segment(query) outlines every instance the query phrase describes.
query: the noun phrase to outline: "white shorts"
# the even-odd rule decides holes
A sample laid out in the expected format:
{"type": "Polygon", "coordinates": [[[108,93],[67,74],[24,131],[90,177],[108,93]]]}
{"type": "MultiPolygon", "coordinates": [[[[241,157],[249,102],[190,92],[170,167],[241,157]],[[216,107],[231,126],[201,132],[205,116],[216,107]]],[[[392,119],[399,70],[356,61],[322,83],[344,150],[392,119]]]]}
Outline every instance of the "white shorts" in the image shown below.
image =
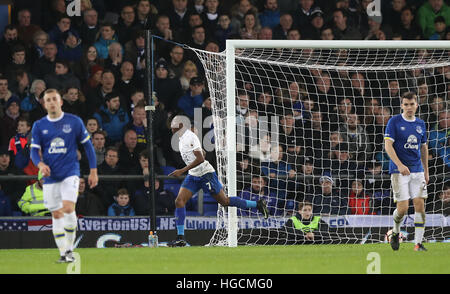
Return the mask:
{"type": "Polygon", "coordinates": [[[393,192],[394,202],[402,201],[412,199],[418,197],[426,199],[428,197],[427,192],[427,187],[423,171],[418,173],[412,173],[409,175],[405,176],[399,173],[393,174],[391,176],[391,184],[393,192]]]}
{"type": "Polygon", "coordinates": [[[61,209],[63,206],[62,201],[70,201],[76,203],[78,195],[79,183],[79,176],[71,176],[58,183],[48,184],[44,184],[43,187],[44,204],[47,209],[52,212],[61,209]]]}

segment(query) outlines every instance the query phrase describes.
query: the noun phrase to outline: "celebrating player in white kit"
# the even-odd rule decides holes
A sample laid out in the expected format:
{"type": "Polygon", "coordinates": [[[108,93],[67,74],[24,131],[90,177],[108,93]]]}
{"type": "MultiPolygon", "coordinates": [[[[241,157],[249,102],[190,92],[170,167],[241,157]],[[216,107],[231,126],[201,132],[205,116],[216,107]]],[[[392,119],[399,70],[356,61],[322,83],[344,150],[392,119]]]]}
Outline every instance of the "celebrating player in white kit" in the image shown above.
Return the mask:
{"type": "Polygon", "coordinates": [[[77,154],[78,143],[83,145],[89,162],[90,172],[88,179],[89,186],[93,188],[97,185],[98,179],[95,152],[88,133],[81,119],[75,115],[64,113],[62,109],[63,101],[59,92],[54,89],[49,89],[44,94],[44,106],[48,113],[47,116],[34,123],[32,130],[31,157],[34,164],[38,167],[41,174],[44,178],[43,192],[44,196],[44,205],[52,212],[52,229],[56,244],[60,252],[60,258],[57,262],[74,262],[72,251],[76,232],[77,222],[75,211],[75,206],[78,194],[80,170],[77,154]]]}
{"type": "Polygon", "coordinates": [[[391,184],[393,192],[394,201],[398,205],[393,215],[394,222],[393,231],[390,243],[393,250],[399,250],[399,237],[400,227],[404,217],[407,212],[409,203],[409,199],[412,199],[415,212],[414,218],[415,228],[415,251],[427,251],[422,244],[425,225],[425,207],[424,203],[427,196],[427,185],[429,180],[428,163],[428,155],[427,138],[425,122],[415,116],[418,106],[416,93],[408,92],[402,95],[401,100],[402,113],[391,118],[388,123],[385,130],[385,149],[390,159],[390,164],[389,168],[391,176],[391,184]]]}
{"type": "Polygon", "coordinates": [[[254,207],[266,218],[268,217],[268,212],[266,200],[251,201],[242,199],[238,197],[227,197],[213,167],[204,157],[203,151],[199,138],[186,126],[190,124],[189,120],[184,120],[182,116],[175,116],[171,123],[171,129],[174,134],[178,132],[179,138],[179,147],[182,158],[186,165],[184,168],[173,171],[169,176],[173,176],[177,177],[188,171],[188,174],[182,184],[175,202],[176,208],[175,212],[177,232],[177,239],[168,243],[168,247],[179,247],[186,246],[186,242],[184,239],[184,225],[186,213],[185,206],[187,202],[195,193],[201,189],[211,194],[217,202],[224,206],[231,206],[243,209],[254,207]]]}

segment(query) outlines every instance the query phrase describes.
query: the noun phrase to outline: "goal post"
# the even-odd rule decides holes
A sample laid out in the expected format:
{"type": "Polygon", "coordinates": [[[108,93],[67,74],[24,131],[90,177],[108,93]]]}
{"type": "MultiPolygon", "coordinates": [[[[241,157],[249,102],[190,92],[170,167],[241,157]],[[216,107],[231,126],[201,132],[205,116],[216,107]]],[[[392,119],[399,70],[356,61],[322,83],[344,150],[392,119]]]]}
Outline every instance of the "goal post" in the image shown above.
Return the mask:
{"type": "MultiPolygon", "coordinates": [[[[215,53],[194,49],[204,68],[211,98],[218,174],[228,196],[243,196],[242,191],[251,191],[256,175],[261,175],[272,214],[267,222],[254,211],[219,207],[217,227],[209,245],[236,247],[242,244],[289,244],[289,233],[283,225],[295,212],[301,202],[309,201],[315,206],[328,205],[332,211],[317,212],[328,225],[329,231],[324,238],[341,243],[353,240],[380,242],[391,225],[392,203],[388,203],[386,193],[390,192],[390,181],[384,169],[381,173],[371,173],[370,166],[381,164],[383,170],[387,160],[378,139],[383,135],[385,119],[399,112],[399,93],[410,91],[420,92],[418,81],[426,80],[428,89],[418,111],[419,117],[427,119],[427,133],[441,130],[439,116],[441,112],[450,112],[450,41],[338,41],[304,40],[295,41],[279,40],[227,40],[225,52],[215,53]],[[332,183],[332,189],[339,191],[342,202],[330,202],[317,192],[328,178],[332,183]],[[268,121],[265,132],[271,141],[269,149],[262,152],[263,140],[260,125],[255,136],[250,130],[255,116],[257,122],[268,121]],[[368,199],[351,198],[352,185],[355,180],[361,182],[368,199]],[[284,142],[289,135],[284,134],[288,118],[293,118],[297,142],[284,142]],[[343,114],[339,113],[343,98],[348,98],[352,110],[343,114]],[[335,165],[332,157],[345,152],[349,154],[348,160],[335,165]],[[318,173],[307,174],[303,169],[310,159],[318,173]],[[382,114],[370,112],[369,99],[377,102],[382,114]],[[274,162],[287,170],[275,175],[270,174],[274,162]],[[240,107],[240,95],[247,96],[250,108],[240,107]],[[350,117],[354,113],[357,121],[355,129],[350,129],[350,117]],[[243,171],[239,167],[245,157],[250,168],[243,171]],[[285,102],[294,91],[299,101],[285,102]],[[340,144],[335,145],[330,133],[336,133],[340,144]],[[323,87],[335,90],[331,93],[320,93],[323,87]],[[370,206],[371,213],[367,213],[359,205],[370,206]],[[361,83],[365,93],[361,94],[357,86],[361,83]],[[272,151],[281,156],[277,159],[270,156],[272,151]],[[376,211],[373,204],[381,200],[376,211]],[[316,128],[316,115],[321,121],[316,128]],[[291,176],[288,165],[295,171],[291,176]],[[298,88],[290,88],[294,82],[298,88]],[[280,145],[281,151],[274,151],[280,145]],[[309,104],[315,105],[309,110],[309,104]]],[[[426,231],[426,238],[442,240],[449,237],[448,220],[438,209],[439,197],[444,185],[449,179],[447,162],[439,159],[439,143],[433,141],[430,145],[430,152],[437,157],[430,180],[432,194],[427,201],[430,227],[426,231]]],[[[411,224],[405,222],[405,226],[410,229],[411,224]]]]}

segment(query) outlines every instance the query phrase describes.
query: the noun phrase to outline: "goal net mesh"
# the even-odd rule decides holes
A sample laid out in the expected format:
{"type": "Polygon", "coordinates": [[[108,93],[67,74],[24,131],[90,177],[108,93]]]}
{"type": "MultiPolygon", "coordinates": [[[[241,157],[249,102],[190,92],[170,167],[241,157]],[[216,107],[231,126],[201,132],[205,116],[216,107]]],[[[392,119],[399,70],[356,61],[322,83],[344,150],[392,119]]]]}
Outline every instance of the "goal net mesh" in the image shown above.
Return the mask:
{"type": "MultiPolygon", "coordinates": [[[[372,49],[308,49],[262,48],[242,49],[235,50],[236,113],[227,113],[227,85],[226,54],[195,50],[204,67],[212,105],[218,175],[228,196],[237,196],[249,200],[266,199],[271,216],[266,221],[256,208],[238,209],[238,244],[286,244],[308,242],[307,229],[301,234],[292,229],[290,218],[299,214],[300,203],[311,202],[313,215],[321,217],[313,242],[329,242],[338,243],[383,241],[386,233],[392,226],[392,213],[395,208],[388,171],[389,159],[384,149],[384,129],[389,119],[394,115],[401,113],[400,96],[407,91],[417,92],[419,107],[416,115],[426,122],[429,147],[429,163],[430,179],[426,204],[425,239],[442,240],[449,237],[446,214],[449,203],[444,201],[448,190],[450,160],[449,156],[450,108],[449,104],[450,78],[450,50],[372,49]],[[228,195],[227,168],[229,164],[236,165],[237,181],[237,195],[228,195]],[[236,128],[236,146],[227,146],[226,134],[228,128],[236,128]],[[228,162],[227,147],[236,147],[236,162],[228,162]],[[226,118],[231,115],[236,116],[236,126],[228,126],[226,118]]],[[[227,245],[227,209],[219,205],[217,229],[208,245],[227,245]]],[[[405,240],[412,240],[414,231],[412,203],[402,229],[405,240]]],[[[306,217],[309,209],[303,208],[306,217]]]]}

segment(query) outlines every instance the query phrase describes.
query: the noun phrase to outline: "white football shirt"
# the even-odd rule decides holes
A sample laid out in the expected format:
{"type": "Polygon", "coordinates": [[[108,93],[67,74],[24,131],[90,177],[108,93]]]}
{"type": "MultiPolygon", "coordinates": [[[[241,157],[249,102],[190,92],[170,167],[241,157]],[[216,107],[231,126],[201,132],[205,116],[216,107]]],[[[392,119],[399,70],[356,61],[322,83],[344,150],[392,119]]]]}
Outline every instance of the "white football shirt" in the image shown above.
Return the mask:
{"type": "MultiPolygon", "coordinates": [[[[179,139],[179,148],[182,158],[186,165],[188,165],[195,161],[196,157],[193,151],[202,151],[201,143],[198,137],[190,130],[186,130],[183,135],[179,139]]],[[[188,173],[193,176],[200,177],[204,175],[215,171],[211,164],[206,160],[203,163],[192,169],[188,173]]]]}

